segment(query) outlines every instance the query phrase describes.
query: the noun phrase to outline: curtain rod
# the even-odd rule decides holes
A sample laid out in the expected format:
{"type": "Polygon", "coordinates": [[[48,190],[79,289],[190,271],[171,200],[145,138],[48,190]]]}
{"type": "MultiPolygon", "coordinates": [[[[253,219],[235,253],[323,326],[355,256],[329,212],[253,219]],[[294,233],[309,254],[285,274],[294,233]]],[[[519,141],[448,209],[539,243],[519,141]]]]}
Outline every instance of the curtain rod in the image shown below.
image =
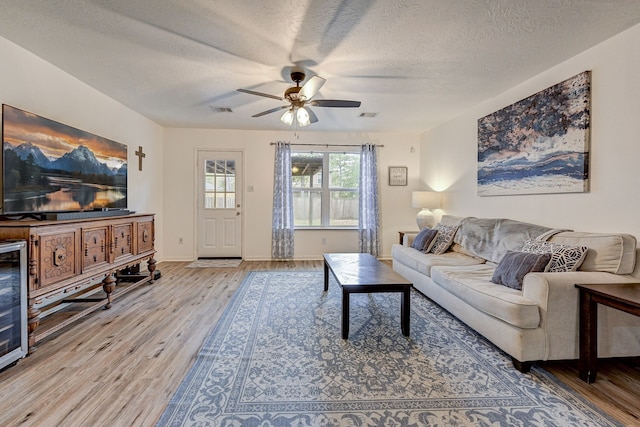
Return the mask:
{"type": "MultiPolygon", "coordinates": [[[[290,145],[307,146],[312,146],[333,147],[359,147],[366,144],[330,144],[310,143],[289,143],[290,145]]],[[[375,144],[375,147],[379,147],[383,148],[385,146],[381,144],[375,144]]],[[[276,143],[271,141],[270,145],[276,145],[276,143]]]]}

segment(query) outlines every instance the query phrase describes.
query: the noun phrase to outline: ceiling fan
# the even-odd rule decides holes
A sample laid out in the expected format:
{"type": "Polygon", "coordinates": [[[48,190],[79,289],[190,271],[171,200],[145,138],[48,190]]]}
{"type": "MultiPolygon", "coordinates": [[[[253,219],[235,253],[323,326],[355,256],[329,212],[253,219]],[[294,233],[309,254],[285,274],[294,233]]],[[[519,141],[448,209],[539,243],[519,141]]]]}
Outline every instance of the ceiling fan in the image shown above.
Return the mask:
{"type": "Polygon", "coordinates": [[[357,108],[361,105],[361,101],[337,100],[312,100],[312,98],[324,84],[326,80],[318,76],[312,76],[302,87],[299,83],[305,80],[305,73],[298,69],[293,69],[290,75],[296,86],[288,88],[282,97],[255,91],[244,89],[237,89],[237,91],[250,94],[289,102],[289,105],[285,105],[274,108],[256,114],[251,117],[259,117],[285,109],[287,110],[281,118],[282,122],[288,125],[292,125],[294,121],[301,126],[305,126],[318,121],[317,117],[309,107],[357,108]]]}

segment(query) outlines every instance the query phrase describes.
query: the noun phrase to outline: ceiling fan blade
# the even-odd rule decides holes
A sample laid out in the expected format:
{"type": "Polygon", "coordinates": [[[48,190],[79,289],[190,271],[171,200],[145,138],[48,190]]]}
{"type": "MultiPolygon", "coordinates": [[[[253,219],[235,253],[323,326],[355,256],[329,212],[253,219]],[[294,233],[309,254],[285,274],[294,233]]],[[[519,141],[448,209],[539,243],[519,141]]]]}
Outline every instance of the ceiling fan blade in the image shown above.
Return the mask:
{"type": "Polygon", "coordinates": [[[355,108],[360,107],[361,103],[360,101],[338,100],[329,100],[324,99],[320,100],[315,100],[308,103],[313,106],[322,107],[327,107],[348,108],[355,108]]]}
{"type": "Polygon", "coordinates": [[[270,98],[279,100],[283,101],[286,100],[282,97],[254,91],[246,89],[237,89],[237,91],[254,95],[270,98]]]}
{"type": "Polygon", "coordinates": [[[290,105],[283,105],[285,106],[281,106],[264,111],[260,113],[258,113],[252,116],[253,117],[259,117],[285,109],[290,108],[290,105]]]}
{"type": "Polygon", "coordinates": [[[307,111],[309,115],[310,124],[311,123],[319,122],[318,121],[318,119],[314,112],[307,106],[305,108],[307,111]]]}
{"type": "Polygon", "coordinates": [[[298,93],[299,97],[306,100],[310,100],[319,90],[324,84],[326,80],[318,76],[313,76],[303,85],[298,93]]]}

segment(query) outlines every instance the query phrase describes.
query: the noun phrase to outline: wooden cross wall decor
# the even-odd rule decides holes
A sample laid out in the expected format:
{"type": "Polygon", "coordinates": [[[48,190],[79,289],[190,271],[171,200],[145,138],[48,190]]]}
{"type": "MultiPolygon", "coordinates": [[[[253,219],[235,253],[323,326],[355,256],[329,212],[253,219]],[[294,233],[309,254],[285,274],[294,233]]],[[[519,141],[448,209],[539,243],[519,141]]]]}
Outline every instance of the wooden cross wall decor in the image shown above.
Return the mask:
{"type": "Polygon", "coordinates": [[[146,158],[146,154],[144,153],[143,152],[142,146],[139,146],[139,147],[138,151],[135,151],[135,155],[139,157],[138,165],[139,167],[139,171],[142,171],[142,161],[145,156],[146,158]]]}

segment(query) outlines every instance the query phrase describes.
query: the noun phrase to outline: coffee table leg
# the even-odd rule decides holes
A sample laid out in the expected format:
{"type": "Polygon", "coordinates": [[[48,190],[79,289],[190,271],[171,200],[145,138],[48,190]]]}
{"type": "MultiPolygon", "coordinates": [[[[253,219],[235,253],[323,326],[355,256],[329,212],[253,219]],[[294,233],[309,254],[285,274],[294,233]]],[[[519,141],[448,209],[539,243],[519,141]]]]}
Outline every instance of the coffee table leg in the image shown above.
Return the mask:
{"type": "Polygon", "coordinates": [[[587,383],[595,383],[597,372],[597,303],[593,302],[590,293],[580,289],[580,311],[579,334],[579,364],[578,362],[579,377],[587,383]]]}
{"type": "Polygon", "coordinates": [[[329,269],[326,260],[324,262],[324,290],[325,292],[328,291],[329,281],[329,269]]]}
{"type": "Polygon", "coordinates": [[[401,324],[402,332],[404,336],[410,336],[410,298],[411,294],[410,289],[403,291],[403,295],[401,303],[401,324]]]}
{"type": "Polygon", "coordinates": [[[349,329],[349,323],[350,293],[343,287],[342,306],[342,339],[348,339],[349,329]]]}

